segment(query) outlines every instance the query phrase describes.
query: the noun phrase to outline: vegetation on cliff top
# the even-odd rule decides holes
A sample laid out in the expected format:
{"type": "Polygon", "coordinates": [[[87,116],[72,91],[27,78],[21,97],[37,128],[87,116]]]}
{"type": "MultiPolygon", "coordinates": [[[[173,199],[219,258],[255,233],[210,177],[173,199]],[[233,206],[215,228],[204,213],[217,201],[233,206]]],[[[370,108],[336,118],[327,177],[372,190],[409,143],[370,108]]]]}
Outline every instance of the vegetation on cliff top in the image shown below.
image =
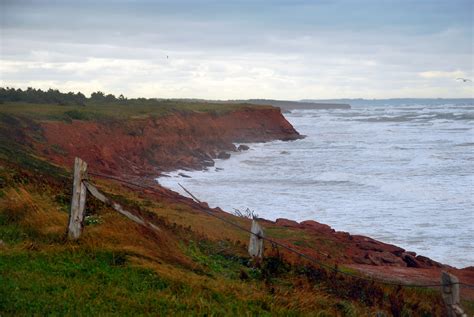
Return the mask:
{"type": "Polygon", "coordinates": [[[30,88],[26,90],[0,87],[0,113],[9,114],[44,120],[60,120],[64,121],[79,120],[91,121],[96,120],[140,118],[163,116],[175,112],[207,112],[217,114],[221,114],[247,107],[272,107],[246,104],[213,103],[157,99],[136,98],[128,99],[122,96],[118,98],[111,94],[107,95],[99,91],[94,93],[88,99],[83,93],[62,93],[57,90],[50,89],[46,91],[30,88]]]}

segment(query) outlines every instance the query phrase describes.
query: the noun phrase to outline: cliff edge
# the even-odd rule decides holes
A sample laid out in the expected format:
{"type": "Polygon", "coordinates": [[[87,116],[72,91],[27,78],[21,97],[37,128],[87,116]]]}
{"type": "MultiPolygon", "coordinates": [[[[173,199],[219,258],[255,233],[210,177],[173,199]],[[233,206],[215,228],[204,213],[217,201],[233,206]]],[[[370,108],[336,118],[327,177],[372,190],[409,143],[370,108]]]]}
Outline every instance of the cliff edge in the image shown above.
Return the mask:
{"type": "Polygon", "coordinates": [[[295,140],[302,137],[284,117],[278,108],[262,107],[245,107],[225,113],[205,112],[177,112],[161,117],[136,118],[132,120],[105,121],[88,121],[74,120],[70,122],[56,121],[44,121],[40,123],[43,136],[47,142],[33,142],[34,149],[59,165],[70,166],[77,155],[87,161],[93,170],[121,175],[156,176],[161,172],[181,168],[197,169],[214,165],[213,161],[220,153],[236,151],[235,142],[264,142],[274,140],[295,140]]]}

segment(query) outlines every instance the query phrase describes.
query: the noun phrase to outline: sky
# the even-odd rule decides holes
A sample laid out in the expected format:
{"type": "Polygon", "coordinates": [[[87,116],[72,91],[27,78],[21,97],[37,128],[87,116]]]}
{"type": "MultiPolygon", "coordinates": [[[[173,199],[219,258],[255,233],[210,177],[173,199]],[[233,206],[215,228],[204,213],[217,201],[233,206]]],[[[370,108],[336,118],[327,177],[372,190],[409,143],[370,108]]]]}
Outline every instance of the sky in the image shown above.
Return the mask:
{"type": "Polygon", "coordinates": [[[96,91],[131,97],[230,99],[264,98],[273,99],[386,98],[416,97],[421,98],[474,98],[474,83],[455,80],[459,77],[474,79],[474,1],[470,0],[277,0],[273,1],[257,0],[225,1],[220,0],[128,1],[46,1],[0,0],[0,86],[22,88],[31,87],[45,89],[52,88],[64,91],[80,91],[86,94],[96,91]]]}

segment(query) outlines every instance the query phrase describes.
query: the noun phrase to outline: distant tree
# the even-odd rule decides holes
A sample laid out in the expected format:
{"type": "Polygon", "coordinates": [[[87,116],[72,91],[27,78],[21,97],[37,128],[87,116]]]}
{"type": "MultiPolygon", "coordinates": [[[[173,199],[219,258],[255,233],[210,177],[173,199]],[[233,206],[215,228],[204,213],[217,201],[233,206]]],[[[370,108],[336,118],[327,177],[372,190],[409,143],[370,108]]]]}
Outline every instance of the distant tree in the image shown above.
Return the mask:
{"type": "Polygon", "coordinates": [[[75,101],[76,103],[81,105],[85,105],[86,99],[87,99],[84,94],[80,93],[82,92],[77,92],[75,96],[75,101]]]}
{"type": "Polygon", "coordinates": [[[90,100],[93,101],[104,101],[105,97],[104,93],[100,91],[96,91],[98,92],[93,92],[91,95],[90,100]]]}
{"type": "Polygon", "coordinates": [[[155,99],[137,98],[128,99],[121,93],[118,98],[111,94],[105,94],[100,91],[93,92],[89,99],[81,92],[74,93],[74,92],[63,93],[56,89],[51,88],[46,91],[29,87],[25,90],[6,87],[0,87],[0,103],[9,102],[23,102],[41,104],[80,105],[84,105],[89,101],[97,103],[108,103],[119,102],[123,104],[128,104],[132,105],[138,102],[145,103],[153,101],[155,99]]]}
{"type": "Polygon", "coordinates": [[[115,96],[113,94],[109,94],[105,96],[105,101],[108,102],[113,102],[117,100],[115,96]]]}

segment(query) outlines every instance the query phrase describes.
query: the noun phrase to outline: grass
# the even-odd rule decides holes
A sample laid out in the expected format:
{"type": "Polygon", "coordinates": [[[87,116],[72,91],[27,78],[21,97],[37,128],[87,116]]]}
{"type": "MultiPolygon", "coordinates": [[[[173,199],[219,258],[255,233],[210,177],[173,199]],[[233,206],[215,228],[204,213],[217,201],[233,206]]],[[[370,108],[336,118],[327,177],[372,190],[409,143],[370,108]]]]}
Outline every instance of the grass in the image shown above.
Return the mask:
{"type": "Polygon", "coordinates": [[[0,310],[5,315],[73,315],[84,316],[113,314],[118,315],[187,315],[191,314],[223,316],[232,313],[236,315],[243,313],[254,314],[270,314],[259,301],[245,303],[236,298],[206,288],[195,289],[184,283],[163,278],[153,270],[137,267],[129,263],[126,254],[103,251],[80,249],[49,253],[19,253],[15,252],[1,255],[0,268],[0,310]]]}
{"type": "Polygon", "coordinates": [[[219,276],[230,279],[238,279],[242,270],[247,271],[247,267],[250,262],[248,258],[235,255],[232,251],[236,247],[225,241],[221,241],[217,243],[213,244],[206,241],[199,241],[197,242],[191,241],[185,250],[186,254],[190,256],[192,260],[200,265],[204,268],[204,272],[210,276],[219,276]]]}
{"type": "Polygon", "coordinates": [[[7,314],[23,315],[45,315],[49,314],[62,315],[77,314],[81,315],[119,312],[132,313],[138,302],[143,308],[160,298],[155,294],[166,288],[168,284],[149,270],[131,267],[125,264],[126,260],[123,255],[110,252],[86,252],[82,250],[78,252],[38,253],[15,253],[2,255],[0,263],[0,310],[7,314]]]}
{"type": "Polygon", "coordinates": [[[259,106],[244,104],[231,104],[203,103],[184,102],[178,101],[158,100],[156,101],[149,101],[132,105],[113,103],[96,104],[92,103],[85,106],[73,105],[41,104],[34,104],[18,102],[9,102],[0,104],[0,113],[17,116],[21,116],[38,120],[50,120],[71,122],[71,120],[97,121],[136,119],[142,119],[150,117],[159,117],[177,112],[183,113],[198,112],[202,112],[211,113],[217,115],[246,107],[262,107],[269,108],[269,106],[259,106]]]}

